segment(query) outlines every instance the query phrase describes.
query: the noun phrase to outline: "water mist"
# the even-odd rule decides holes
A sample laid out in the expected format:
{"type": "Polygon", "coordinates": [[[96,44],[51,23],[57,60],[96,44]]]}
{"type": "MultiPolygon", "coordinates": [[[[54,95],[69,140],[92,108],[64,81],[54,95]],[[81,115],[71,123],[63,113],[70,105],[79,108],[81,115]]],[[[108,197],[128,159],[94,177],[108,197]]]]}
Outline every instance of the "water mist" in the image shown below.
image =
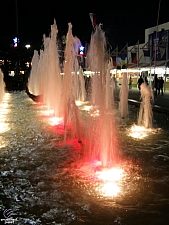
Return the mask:
{"type": "Polygon", "coordinates": [[[152,87],[147,86],[147,84],[146,83],[142,83],[140,87],[141,98],[142,102],[140,105],[140,107],[138,119],[138,125],[140,126],[144,126],[146,128],[152,128],[152,115],[153,117],[152,109],[151,100],[154,100],[154,96],[152,91],[151,88],[152,87]]]}
{"type": "Polygon", "coordinates": [[[5,87],[4,76],[0,68],[0,103],[1,103],[5,93],[5,87]]]}
{"type": "Polygon", "coordinates": [[[94,74],[91,79],[91,88],[90,101],[93,106],[99,111],[99,115],[94,118],[92,117],[88,118],[86,130],[86,138],[87,142],[84,150],[87,160],[92,161],[101,161],[101,165],[104,167],[109,166],[117,160],[119,151],[118,148],[118,144],[116,131],[116,127],[114,115],[114,111],[112,110],[113,98],[112,89],[112,85],[110,85],[110,64],[108,64],[108,68],[106,68],[106,63],[105,52],[106,44],[105,37],[104,33],[99,26],[97,26],[95,32],[92,34],[88,54],[87,56],[90,70],[94,72],[94,74]]]}

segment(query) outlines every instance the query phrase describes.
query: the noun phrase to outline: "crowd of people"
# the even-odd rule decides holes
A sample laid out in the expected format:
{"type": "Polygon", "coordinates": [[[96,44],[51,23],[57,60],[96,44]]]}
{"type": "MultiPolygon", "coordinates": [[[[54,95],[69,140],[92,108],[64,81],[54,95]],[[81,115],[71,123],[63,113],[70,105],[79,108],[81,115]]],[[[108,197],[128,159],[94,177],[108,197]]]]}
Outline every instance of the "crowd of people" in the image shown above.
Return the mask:
{"type": "MultiPolygon", "coordinates": [[[[149,87],[151,84],[151,87],[154,93],[154,95],[159,95],[159,94],[163,95],[164,91],[163,88],[164,90],[164,80],[162,76],[161,77],[157,77],[157,73],[156,75],[155,73],[154,78],[152,82],[150,82],[150,78],[146,76],[144,78],[141,74],[137,82],[138,89],[140,90],[141,85],[142,83],[146,83],[149,87]]],[[[91,77],[89,76],[90,77],[85,76],[85,87],[87,92],[87,96],[89,94],[91,86],[91,77]]],[[[117,87],[119,86],[119,82],[117,78],[114,76],[116,75],[112,76],[111,75],[111,79],[115,80],[114,81],[115,87],[117,87]]],[[[128,81],[129,89],[132,89],[132,86],[133,80],[131,76],[131,74],[128,81]]]]}
{"type": "MultiPolygon", "coordinates": [[[[153,90],[155,95],[159,94],[163,95],[164,83],[163,77],[161,76],[162,77],[157,77],[157,75],[156,73],[152,82],[152,90],[153,90]]],[[[141,75],[140,76],[137,83],[138,84],[138,88],[140,91],[140,87],[142,83],[146,82],[147,85],[149,85],[149,82],[147,77],[142,78],[144,77],[141,75]]]]}

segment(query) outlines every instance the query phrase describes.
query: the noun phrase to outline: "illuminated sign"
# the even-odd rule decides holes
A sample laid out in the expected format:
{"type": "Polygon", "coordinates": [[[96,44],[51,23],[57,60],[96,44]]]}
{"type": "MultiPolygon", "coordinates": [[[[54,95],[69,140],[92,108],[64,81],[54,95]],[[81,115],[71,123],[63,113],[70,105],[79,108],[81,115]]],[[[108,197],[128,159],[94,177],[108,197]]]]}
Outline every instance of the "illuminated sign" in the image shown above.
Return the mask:
{"type": "Polygon", "coordinates": [[[13,37],[14,47],[15,48],[17,48],[19,41],[19,40],[16,36],[14,39],[13,37]]]}
{"type": "Polygon", "coordinates": [[[82,57],[84,54],[84,48],[85,47],[81,46],[79,48],[79,53],[82,57]]]}

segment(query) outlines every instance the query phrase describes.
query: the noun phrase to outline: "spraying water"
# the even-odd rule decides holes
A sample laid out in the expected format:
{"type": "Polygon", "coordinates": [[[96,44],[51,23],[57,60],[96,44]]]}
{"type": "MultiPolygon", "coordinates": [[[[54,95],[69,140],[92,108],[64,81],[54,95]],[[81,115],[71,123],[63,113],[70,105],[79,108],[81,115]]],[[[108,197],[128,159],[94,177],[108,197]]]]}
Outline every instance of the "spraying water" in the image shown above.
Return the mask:
{"type": "Polygon", "coordinates": [[[80,40],[72,35],[72,24],[68,23],[68,31],[66,39],[66,46],[64,54],[65,61],[63,70],[64,74],[62,77],[60,74],[60,69],[59,67],[56,40],[57,32],[56,22],[51,28],[51,37],[49,38],[44,37],[44,49],[41,53],[36,71],[40,73],[39,80],[45,104],[48,106],[48,109],[53,109],[56,116],[62,117],[65,131],[64,134],[64,141],[66,141],[68,131],[71,125],[71,132],[72,136],[77,138],[80,143],[83,137],[86,141],[84,157],[91,161],[92,160],[99,160],[104,167],[111,164],[117,159],[118,153],[118,145],[114,115],[115,112],[111,109],[114,103],[113,86],[110,82],[110,71],[112,67],[112,61],[110,60],[108,64],[105,58],[105,50],[106,44],[105,35],[99,26],[91,37],[91,41],[89,51],[87,56],[90,69],[94,74],[91,80],[91,85],[90,102],[99,112],[99,116],[93,119],[92,117],[88,118],[84,127],[79,110],[75,103],[77,99],[84,101],[86,98],[85,84],[83,74],[78,62],[78,54],[79,46],[81,45],[80,40]]]}
{"type": "Polygon", "coordinates": [[[91,89],[90,100],[93,106],[99,111],[99,115],[94,118],[89,118],[86,124],[86,138],[87,142],[85,148],[85,155],[90,162],[96,160],[101,161],[101,166],[105,167],[111,164],[116,161],[119,152],[118,148],[118,144],[116,130],[116,126],[114,116],[114,112],[112,108],[113,97],[110,82],[110,73],[108,72],[110,69],[110,64],[108,65],[108,69],[106,69],[105,49],[106,45],[105,37],[104,33],[98,25],[95,31],[91,37],[91,41],[89,49],[88,56],[90,70],[94,72],[94,74],[91,79],[91,89]]]}
{"type": "Polygon", "coordinates": [[[120,115],[122,119],[125,119],[127,117],[128,113],[128,86],[127,73],[123,73],[123,77],[122,84],[120,91],[120,101],[119,105],[120,115]]]}
{"type": "Polygon", "coordinates": [[[34,50],[34,54],[32,60],[32,67],[29,79],[29,82],[28,87],[31,93],[35,93],[33,94],[37,95],[41,94],[40,83],[40,73],[36,70],[38,70],[39,56],[38,51],[36,50],[34,50]]]}
{"type": "Polygon", "coordinates": [[[40,50],[40,57],[35,50],[32,62],[32,68],[29,80],[29,89],[34,93],[43,95],[44,104],[49,108],[47,109],[53,110],[55,116],[62,118],[65,129],[65,141],[66,139],[68,126],[71,122],[74,129],[73,134],[80,139],[80,122],[78,109],[75,104],[75,101],[78,100],[84,101],[86,98],[85,84],[84,81],[83,72],[79,65],[77,55],[78,57],[78,51],[81,44],[80,40],[72,35],[72,25],[70,22],[68,25],[68,31],[66,39],[66,47],[64,53],[64,58],[65,58],[63,71],[65,73],[62,77],[59,63],[59,59],[57,37],[58,32],[56,22],[54,19],[54,23],[51,27],[51,33],[50,37],[43,36],[44,50],[40,50]]]}
{"type": "Polygon", "coordinates": [[[1,103],[5,93],[5,87],[4,76],[0,68],[0,103],[1,103]]]}
{"type": "Polygon", "coordinates": [[[141,88],[140,90],[142,103],[141,102],[140,107],[138,119],[138,125],[140,126],[144,126],[146,128],[152,128],[152,117],[153,115],[152,110],[151,99],[154,100],[154,96],[152,91],[150,87],[145,84],[147,83],[142,83],[141,88]]]}

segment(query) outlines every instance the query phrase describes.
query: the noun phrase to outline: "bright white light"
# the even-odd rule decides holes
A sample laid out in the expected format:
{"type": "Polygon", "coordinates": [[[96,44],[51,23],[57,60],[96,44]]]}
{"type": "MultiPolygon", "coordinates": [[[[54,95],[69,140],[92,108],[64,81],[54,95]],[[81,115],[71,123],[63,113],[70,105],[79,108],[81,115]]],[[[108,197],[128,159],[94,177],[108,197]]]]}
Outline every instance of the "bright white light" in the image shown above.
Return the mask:
{"type": "Polygon", "coordinates": [[[0,124],[0,133],[3,133],[7,131],[8,129],[9,131],[9,124],[1,121],[0,124]]]}
{"type": "Polygon", "coordinates": [[[107,196],[116,196],[120,191],[119,183],[118,183],[122,178],[124,173],[123,169],[119,168],[113,168],[109,169],[106,169],[101,171],[97,171],[96,173],[96,177],[101,181],[103,181],[103,185],[102,183],[101,187],[97,187],[96,190],[99,191],[102,195],[107,196]]]}
{"type": "Polygon", "coordinates": [[[84,73],[83,71],[84,75],[93,75],[95,73],[91,71],[84,71],[84,73]]]}
{"type": "Polygon", "coordinates": [[[18,47],[17,46],[19,42],[19,40],[16,36],[14,39],[13,37],[14,47],[18,47]]]}
{"type": "Polygon", "coordinates": [[[86,111],[90,111],[93,107],[94,106],[85,105],[82,109],[82,110],[86,111]]]}
{"type": "Polygon", "coordinates": [[[106,182],[108,183],[105,183],[101,189],[102,194],[105,196],[116,196],[120,191],[120,190],[119,186],[115,183],[111,182],[106,182]]]}
{"type": "Polygon", "coordinates": [[[78,106],[82,106],[82,105],[86,104],[86,102],[80,101],[76,101],[76,105],[78,106]]]}
{"type": "Polygon", "coordinates": [[[90,115],[93,117],[96,117],[100,115],[99,112],[99,110],[98,109],[93,107],[94,106],[89,105],[85,105],[81,107],[81,110],[87,111],[89,111],[87,112],[92,111],[90,115]]]}
{"type": "Polygon", "coordinates": [[[81,50],[79,51],[81,51],[85,50],[84,49],[83,45],[82,47],[81,45],[79,49],[81,50]]]}
{"type": "Polygon", "coordinates": [[[52,116],[54,114],[54,110],[43,110],[39,112],[41,113],[39,114],[46,116],[52,116]]]}
{"type": "Polygon", "coordinates": [[[15,72],[14,71],[10,71],[9,73],[10,74],[8,75],[13,77],[15,74],[15,72]]]}
{"type": "Polygon", "coordinates": [[[129,133],[129,137],[130,136],[134,138],[142,139],[148,136],[149,133],[152,132],[152,129],[148,128],[150,129],[148,129],[142,126],[133,125],[130,129],[129,133]]]}
{"type": "Polygon", "coordinates": [[[51,126],[57,125],[61,123],[62,121],[63,123],[63,118],[55,117],[53,117],[49,119],[49,122],[51,126]]]}
{"type": "Polygon", "coordinates": [[[123,174],[123,170],[120,168],[121,169],[117,168],[110,168],[112,169],[108,169],[101,171],[97,171],[96,174],[98,178],[104,181],[116,181],[120,180],[123,174]]]}
{"type": "Polygon", "coordinates": [[[91,116],[93,117],[97,117],[101,114],[99,114],[99,110],[95,110],[92,114],[91,112],[91,116]]]}
{"type": "Polygon", "coordinates": [[[30,44],[25,45],[26,48],[29,49],[31,47],[30,44]]]}
{"type": "Polygon", "coordinates": [[[4,97],[3,98],[2,103],[0,105],[0,133],[7,132],[5,131],[9,130],[9,124],[4,121],[6,121],[6,117],[9,111],[8,106],[8,100],[10,96],[9,93],[5,93],[4,97]]]}

